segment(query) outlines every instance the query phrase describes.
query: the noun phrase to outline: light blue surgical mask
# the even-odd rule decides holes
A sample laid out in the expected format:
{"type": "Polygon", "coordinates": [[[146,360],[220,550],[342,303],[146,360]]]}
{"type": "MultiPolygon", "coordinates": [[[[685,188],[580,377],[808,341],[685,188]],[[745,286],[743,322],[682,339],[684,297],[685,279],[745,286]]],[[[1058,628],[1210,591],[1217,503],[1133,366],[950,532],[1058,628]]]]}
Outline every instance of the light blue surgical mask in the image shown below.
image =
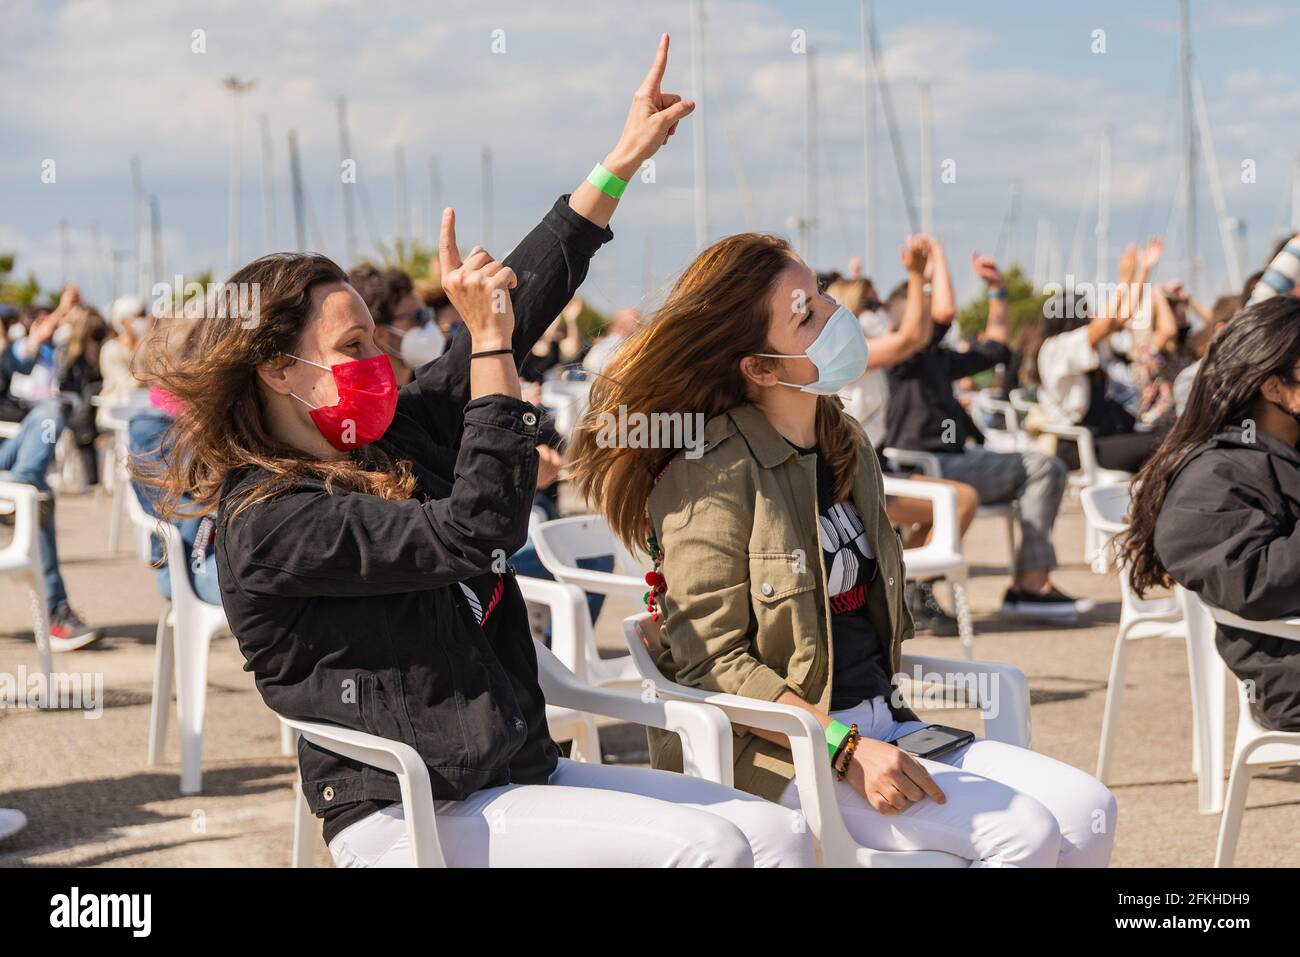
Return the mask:
{"type": "Polygon", "coordinates": [[[802,355],[770,354],[754,354],[759,356],[773,358],[809,358],[817,369],[818,377],[812,383],[800,384],[778,380],[779,384],[817,395],[833,395],[858,379],[867,371],[868,345],[859,321],[846,307],[840,305],[829,319],[817,337],[802,355]]]}

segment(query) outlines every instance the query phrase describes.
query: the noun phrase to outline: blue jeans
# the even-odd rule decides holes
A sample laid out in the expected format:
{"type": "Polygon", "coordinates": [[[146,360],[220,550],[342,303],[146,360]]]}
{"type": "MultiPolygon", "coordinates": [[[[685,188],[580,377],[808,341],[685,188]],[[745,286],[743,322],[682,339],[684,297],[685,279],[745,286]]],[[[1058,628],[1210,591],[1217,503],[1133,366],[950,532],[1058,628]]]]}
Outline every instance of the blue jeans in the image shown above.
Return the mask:
{"type": "MultiPolygon", "coordinates": [[[[527,577],[554,581],[554,577],[540,560],[530,537],[523,547],[511,557],[511,562],[517,574],[527,577]]],[[[578,566],[588,570],[607,572],[612,572],[614,567],[614,555],[577,559],[578,566]]],[[[605,595],[586,592],[586,597],[592,622],[594,626],[603,605],[605,595]]],[[[548,646],[551,633],[549,623],[545,635],[548,646]]]]}
{"type": "MultiPolygon", "coordinates": [[[[58,400],[47,400],[34,406],[23,419],[18,434],[0,444],[0,472],[8,472],[12,481],[28,484],[45,493],[50,491],[45,475],[54,459],[56,443],[64,427],[62,407],[58,400]]],[[[38,536],[41,552],[46,598],[49,610],[52,614],[67,598],[65,586],[59,570],[53,497],[41,504],[38,536]]]]}

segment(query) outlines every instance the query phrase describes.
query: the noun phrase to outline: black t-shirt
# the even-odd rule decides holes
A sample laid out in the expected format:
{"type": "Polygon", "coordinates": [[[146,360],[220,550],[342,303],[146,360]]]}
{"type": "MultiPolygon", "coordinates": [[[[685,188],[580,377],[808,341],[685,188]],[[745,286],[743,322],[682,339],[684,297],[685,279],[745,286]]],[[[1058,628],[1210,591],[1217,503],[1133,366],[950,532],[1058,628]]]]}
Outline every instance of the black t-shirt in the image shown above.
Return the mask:
{"type": "Polygon", "coordinates": [[[1011,351],[1003,343],[977,342],[966,352],[959,352],[937,345],[949,327],[936,324],[930,347],[919,352],[908,360],[887,370],[890,388],[888,426],[884,446],[911,450],[962,453],[968,435],[982,442],[982,437],[953,392],[953,382],[992,368],[1009,360],[1011,351]]]}
{"type": "Polygon", "coordinates": [[[851,499],[834,504],[834,476],[830,467],[815,449],[794,448],[803,455],[816,454],[819,535],[831,616],[831,636],[833,644],[832,711],[853,707],[864,701],[883,695],[889,701],[893,691],[881,643],[867,611],[868,589],[879,569],[860,517],[851,499]]]}

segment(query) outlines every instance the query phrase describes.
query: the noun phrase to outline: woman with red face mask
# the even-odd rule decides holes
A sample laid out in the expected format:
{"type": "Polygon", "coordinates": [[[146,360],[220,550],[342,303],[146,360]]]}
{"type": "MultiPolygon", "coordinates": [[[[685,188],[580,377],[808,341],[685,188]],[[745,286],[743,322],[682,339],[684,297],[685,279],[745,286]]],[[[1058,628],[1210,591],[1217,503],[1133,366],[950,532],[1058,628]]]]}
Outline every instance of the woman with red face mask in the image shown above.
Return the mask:
{"type": "MultiPolygon", "coordinates": [[[[503,262],[478,246],[460,258],[452,210],[444,213],[440,250],[442,283],[466,327],[441,357],[414,370],[413,381],[399,389],[364,302],[337,265],[318,255],[283,254],[261,258],[232,275],[228,289],[250,291],[237,318],[204,321],[195,350],[177,368],[158,371],[156,380],[184,402],[161,483],[174,502],[185,492],[201,509],[216,510],[216,549],[222,604],[263,697],[277,714],[356,728],[415,747],[428,766],[443,854],[451,865],[805,865],[814,862],[810,840],[782,809],[719,785],[670,773],[567,761],[550,737],[525,604],[505,559],[524,543],[537,475],[538,409],[521,399],[517,367],[581,283],[591,257],[612,235],[607,227],[623,185],[664,143],[694,104],[659,89],[667,58],[667,37],[635,98],[619,144],[572,195],[562,197],[503,262]]],[[[304,791],[339,865],[410,865],[397,778],[302,741],[298,750],[304,791]]]]}

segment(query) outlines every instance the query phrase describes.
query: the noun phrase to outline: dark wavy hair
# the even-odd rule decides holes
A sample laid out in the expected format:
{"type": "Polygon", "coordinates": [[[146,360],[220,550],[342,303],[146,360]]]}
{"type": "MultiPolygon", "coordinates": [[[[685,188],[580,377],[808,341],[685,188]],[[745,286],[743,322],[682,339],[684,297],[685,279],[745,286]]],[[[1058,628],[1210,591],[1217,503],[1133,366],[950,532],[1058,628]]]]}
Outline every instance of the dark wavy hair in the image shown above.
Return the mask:
{"type": "Polygon", "coordinates": [[[1289,296],[1277,296],[1244,309],[1213,339],[1195,379],[1186,407],[1153,455],[1135,478],[1128,530],[1117,538],[1119,553],[1139,597],[1151,588],[1171,585],[1167,569],[1161,563],[1154,546],[1156,522],[1164,504],[1172,480],[1189,456],[1217,433],[1252,416],[1264,383],[1273,376],[1292,382],[1295,365],[1300,361],[1300,299],[1289,296]]]}
{"type": "Polygon", "coordinates": [[[315,317],[310,296],[319,285],[347,283],[347,274],[322,254],[280,253],[260,257],[234,273],[222,289],[255,288],[260,292],[257,304],[229,299],[230,310],[223,316],[159,319],[157,327],[180,324],[183,347],[148,349],[143,374],[146,381],[168,391],[184,405],[167,432],[162,468],[133,460],[129,468],[135,479],[163,490],[157,509],[163,518],[179,518],[206,514],[217,509],[225,481],[235,471],[251,466],[260,469],[265,476],[235,502],[231,516],[290,487],[301,476],[321,478],[328,492],[337,487],[390,499],[410,498],[416,484],[408,462],[393,459],[374,445],[356,449],[343,459],[316,459],[276,438],[267,425],[257,369],[264,362],[289,363],[284,354],[295,351],[305,328],[315,317]]]}

